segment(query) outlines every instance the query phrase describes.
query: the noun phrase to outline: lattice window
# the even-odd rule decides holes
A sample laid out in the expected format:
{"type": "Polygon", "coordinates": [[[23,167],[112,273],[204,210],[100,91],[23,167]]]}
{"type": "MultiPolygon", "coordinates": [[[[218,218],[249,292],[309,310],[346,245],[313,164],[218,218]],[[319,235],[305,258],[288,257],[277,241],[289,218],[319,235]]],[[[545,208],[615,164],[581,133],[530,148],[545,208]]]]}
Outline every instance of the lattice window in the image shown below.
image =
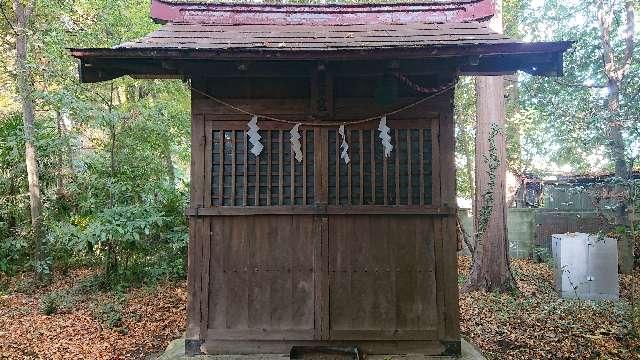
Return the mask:
{"type": "Polygon", "coordinates": [[[346,133],[351,161],[348,165],[340,158],[340,138],[336,130],[329,130],[329,203],[335,205],[428,205],[432,203],[432,134],[429,128],[411,128],[407,129],[392,129],[390,134],[395,148],[389,158],[384,158],[382,145],[378,137],[378,131],[374,129],[347,130],[346,133]]]}
{"type": "Polygon", "coordinates": [[[297,162],[291,148],[289,130],[260,130],[264,150],[257,158],[249,151],[250,147],[245,130],[212,130],[211,187],[211,202],[213,206],[268,206],[291,205],[311,205],[315,203],[314,173],[314,130],[301,130],[303,155],[303,162],[297,162]]]}

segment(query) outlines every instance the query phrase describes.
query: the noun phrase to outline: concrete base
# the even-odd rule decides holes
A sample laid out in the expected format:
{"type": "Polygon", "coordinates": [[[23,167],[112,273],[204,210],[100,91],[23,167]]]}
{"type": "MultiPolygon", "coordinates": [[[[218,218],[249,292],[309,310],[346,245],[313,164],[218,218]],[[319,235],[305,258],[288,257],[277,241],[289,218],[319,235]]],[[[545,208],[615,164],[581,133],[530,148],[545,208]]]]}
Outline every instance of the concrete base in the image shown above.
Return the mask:
{"type": "MultiPolygon", "coordinates": [[[[249,355],[202,355],[191,357],[185,357],[185,339],[178,339],[171,342],[168,346],[166,350],[157,360],[289,360],[289,354],[249,355]]],[[[451,360],[457,359],[460,360],[485,360],[481,352],[463,338],[461,342],[462,355],[458,357],[441,357],[418,355],[378,355],[365,357],[368,360],[428,360],[426,359],[451,360]]]]}

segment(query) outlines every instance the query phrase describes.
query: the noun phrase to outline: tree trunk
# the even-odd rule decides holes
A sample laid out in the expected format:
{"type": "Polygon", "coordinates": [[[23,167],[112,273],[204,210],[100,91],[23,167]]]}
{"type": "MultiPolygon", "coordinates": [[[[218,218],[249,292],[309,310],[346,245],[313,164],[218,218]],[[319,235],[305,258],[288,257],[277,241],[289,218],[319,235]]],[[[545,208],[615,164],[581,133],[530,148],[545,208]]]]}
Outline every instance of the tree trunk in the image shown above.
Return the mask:
{"type": "Polygon", "coordinates": [[[25,159],[27,171],[31,218],[33,233],[33,242],[36,265],[36,276],[39,280],[43,280],[44,276],[43,266],[44,254],[42,247],[42,226],[41,211],[42,207],[38,169],[37,150],[34,143],[35,135],[34,125],[35,117],[31,76],[28,66],[28,25],[35,2],[25,6],[18,0],[14,0],[13,4],[16,20],[14,28],[16,32],[16,70],[17,90],[20,99],[23,115],[23,121],[25,144],[25,159]]]}
{"type": "MultiPolygon", "coordinates": [[[[615,164],[615,176],[625,181],[629,179],[629,170],[625,152],[625,145],[622,132],[622,125],[619,119],[619,83],[613,79],[608,80],[608,91],[609,89],[608,101],[609,119],[608,124],[610,152],[615,164]]],[[[627,207],[622,194],[626,191],[626,185],[616,185],[614,191],[617,196],[614,212],[614,226],[618,229],[625,229],[620,234],[617,245],[618,249],[619,270],[622,273],[628,274],[632,272],[634,259],[633,254],[633,242],[626,232],[628,223],[626,213],[627,207]]]]}
{"type": "MultiPolygon", "coordinates": [[[[615,56],[614,43],[611,36],[615,15],[610,5],[603,0],[597,0],[597,13],[601,36],[603,63],[603,69],[607,77],[608,101],[608,111],[607,128],[609,140],[608,145],[611,157],[615,165],[615,176],[624,181],[629,179],[630,166],[626,158],[626,148],[623,136],[623,122],[620,115],[620,86],[628,73],[632,63],[635,46],[635,12],[634,1],[625,1],[624,55],[618,63],[615,56]]],[[[627,224],[625,191],[628,185],[620,184],[615,186],[616,205],[614,211],[614,225],[622,230],[618,243],[618,249],[619,269],[621,273],[631,273],[633,269],[633,240],[626,235],[627,224]]]]}
{"type": "MultiPolygon", "coordinates": [[[[474,224],[476,249],[471,270],[463,289],[465,291],[508,291],[515,287],[515,282],[510,269],[506,221],[506,153],[505,130],[504,83],[502,76],[476,78],[477,112],[475,162],[475,173],[474,224]]],[[[501,1],[496,1],[496,14],[492,20],[492,30],[502,32],[501,1]]]]}

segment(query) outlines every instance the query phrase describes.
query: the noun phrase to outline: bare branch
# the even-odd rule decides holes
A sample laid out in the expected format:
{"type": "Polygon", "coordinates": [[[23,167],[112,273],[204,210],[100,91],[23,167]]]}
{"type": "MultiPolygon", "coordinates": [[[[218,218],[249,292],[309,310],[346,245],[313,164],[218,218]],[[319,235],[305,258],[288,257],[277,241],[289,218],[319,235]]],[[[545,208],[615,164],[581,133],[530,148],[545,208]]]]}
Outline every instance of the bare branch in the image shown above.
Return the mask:
{"type": "Polygon", "coordinates": [[[604,64],[604,68],[605,72],[610,79],[615,76],[615,62],[614,51],[611,40],[611,29],[614,17],[612,9],[606,6],[604,0],[597,0],[597,17],[601,33],[602,53],[604,64]]]}

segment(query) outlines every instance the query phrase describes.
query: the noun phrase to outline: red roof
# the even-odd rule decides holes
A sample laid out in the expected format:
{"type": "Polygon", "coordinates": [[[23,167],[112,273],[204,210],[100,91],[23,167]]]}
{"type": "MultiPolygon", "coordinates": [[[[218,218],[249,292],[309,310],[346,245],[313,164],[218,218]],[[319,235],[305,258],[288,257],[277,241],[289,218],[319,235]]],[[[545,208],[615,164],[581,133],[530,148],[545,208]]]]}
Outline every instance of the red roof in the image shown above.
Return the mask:
{"type": "Polygon", "coordinates": [[[494,15],[493,0],[436,0],[412,3],[380,4],[325,4],[321,5],[269,4],[253,4],[219,3],[204,0],[152,0],[151,9],[151,17],[160,22],[182,22],[203,24],[232,25],[262,24],[277,25],[303,24],[308,25],[398,24],[415,22],[424,23],[436,23],[482,21],[494,15]]]}

